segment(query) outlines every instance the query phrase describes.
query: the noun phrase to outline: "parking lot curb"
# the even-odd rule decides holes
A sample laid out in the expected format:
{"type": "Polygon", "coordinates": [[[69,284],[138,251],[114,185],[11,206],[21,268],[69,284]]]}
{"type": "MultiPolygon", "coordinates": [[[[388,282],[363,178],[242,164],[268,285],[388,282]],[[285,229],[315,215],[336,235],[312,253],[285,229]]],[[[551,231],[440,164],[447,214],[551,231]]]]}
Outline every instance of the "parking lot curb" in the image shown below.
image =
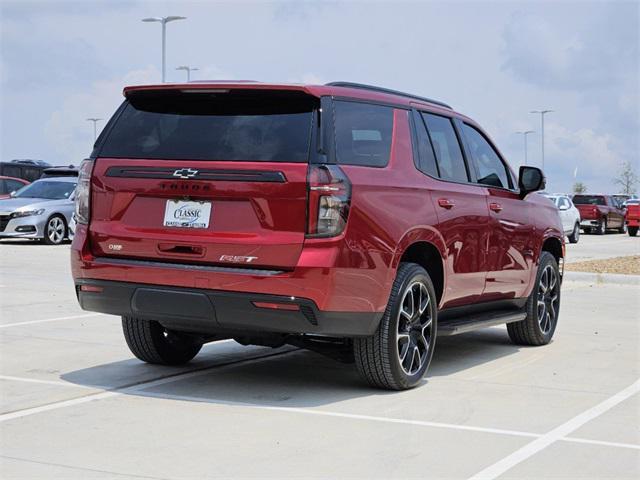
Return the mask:
{"type": "Polygon", "coordinates": [[[564,272],[563,281],[601,284],[610,284],[627,285],[640,286],[640,275],[609,274],[589,272],[577,272],[572,271],[568,272],[564,272]]]}

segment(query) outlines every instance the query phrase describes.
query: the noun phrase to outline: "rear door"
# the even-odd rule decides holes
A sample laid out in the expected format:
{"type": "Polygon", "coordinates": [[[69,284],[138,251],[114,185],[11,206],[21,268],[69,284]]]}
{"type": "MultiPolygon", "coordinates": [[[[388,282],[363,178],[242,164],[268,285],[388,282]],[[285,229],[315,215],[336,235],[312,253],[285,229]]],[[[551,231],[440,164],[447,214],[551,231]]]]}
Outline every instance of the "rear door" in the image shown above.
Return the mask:
{"type": "Polygon", "coordinates": [[[523,297],[528,289],[534,254],[534,230],[529,203],[521,198],[515,187],[515,181],[509,169],[496,150],[482,132],[473,126],[462,122],[457,122],[465,140],[465,146],[472,164],[477,183],[486,187],[488,194],[487,199],[490,217],[491,229],[488,242],[488,270],[483,297],[486,301],[523,297]]]}
{"type": "Polygon", "coordinates": [[[444,307],[451,307],[472,303],[478,300],[483,292],[487,270],[487,244],[490,230],[485,188],[470,183],[470,176],[457,135],[450,118],[423,112],[415,112],[414,119],[418,148],[419,168],[422,172],[437,180],[429,184],[438,219],[437,227],[443,238],[449,254],[446,260],[447,278],[444,296],[444,307]]]}
{"type": "Polygon", "coordinates": [[[93,253],[98,256],[165,262],[194,263],[237,267],[290,269],[295,266],[301,251],[306,230],[307,170],[317,99],[295,91],[233,90],[139,91],[129,95],[128,100],[99,143],[92,179],[92,216],[89,229],[93,253]]]}

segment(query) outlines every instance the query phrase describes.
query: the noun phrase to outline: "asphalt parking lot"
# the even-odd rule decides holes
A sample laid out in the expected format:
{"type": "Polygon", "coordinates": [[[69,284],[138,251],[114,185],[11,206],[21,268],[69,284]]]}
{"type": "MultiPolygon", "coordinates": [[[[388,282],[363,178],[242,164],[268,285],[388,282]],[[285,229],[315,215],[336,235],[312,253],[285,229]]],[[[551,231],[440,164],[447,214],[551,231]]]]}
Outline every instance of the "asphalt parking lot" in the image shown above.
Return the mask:
{"type": "MultiPolygon", "coordinates": [[[[640,298],[637,285],[564,282],[559,325],[553,343],[543,348],[525,348],[511,345],[503,326],[439,340],[431,369],[424,385],[408,392],[394,393],[371,390],[360,381],[353,366],[339,364],[314,353],[288,348],[243,347],[230,340],[209,344],[187,368],[148,366],[132,358],[121,334],[119,318],[80,311],[76,303],[68,266],[68,246],[50,247],[37,244],[0,243],[0,401],[0,478],[346,478],[640,478],[640,298]]],[[[619,234],[601,238],[584,235],[579,244],[568,246],[568,261],[604,252],[602,239],[615,256],[637,253],[640,241],[619,234]]]]}

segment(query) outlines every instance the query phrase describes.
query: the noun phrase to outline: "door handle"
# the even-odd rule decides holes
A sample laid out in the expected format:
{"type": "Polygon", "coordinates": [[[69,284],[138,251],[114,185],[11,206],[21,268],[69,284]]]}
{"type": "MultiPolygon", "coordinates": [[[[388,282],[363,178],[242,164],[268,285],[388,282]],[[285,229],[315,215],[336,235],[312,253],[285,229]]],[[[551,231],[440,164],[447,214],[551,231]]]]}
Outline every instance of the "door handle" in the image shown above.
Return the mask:
{"type": "Polygon", "coordinates": [[[501,212],[503,208],[500,204],[495,202],[491,202],[489,205],[489,209],[497,213],[501,212]]]}
{"type": "Polygon", "coordinates": [[[448,199],[444,198],[440,198],[439,200],[438,198],[438,205],[443,208],[448,209],[450,209],[454,207],[455,205],[456,204],[452,201],[448,199]]]}

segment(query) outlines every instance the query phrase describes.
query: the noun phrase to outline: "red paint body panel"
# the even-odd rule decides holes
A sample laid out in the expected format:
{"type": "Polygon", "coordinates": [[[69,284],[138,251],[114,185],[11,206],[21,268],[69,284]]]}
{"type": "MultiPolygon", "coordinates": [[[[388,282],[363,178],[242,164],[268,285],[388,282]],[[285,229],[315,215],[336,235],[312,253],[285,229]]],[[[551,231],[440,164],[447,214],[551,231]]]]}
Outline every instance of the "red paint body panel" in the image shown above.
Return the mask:
{"type": "MultiPolygon", "coordinates": [[[[217,169],[280,171],[287,179],[284,183],[171,180],[116,178],[105,176],[108,167],[153,166],[212,168],[208,161],[137,160],[97,158],[92,177],[92,208],[90,225],[78,225],[71,249],[72,272],[75,279],[92,279],[300,297],[312,300],[320,310],[342,312],[381,312],[385,310],[398,264],[404,252],[415,242],[428,242],[439,251],[445,277],[440,305],[441,309],[484,301],[525,297],[530,293],[543,242],[552,236],[564,244],[559,217],[553,205],[533,193],[523,199],[515,192],[478,185],[446,182],[422,174],[415,168],[408,111],[417,101],[392,95],[340,87],[222,83],[127,87],[125,93],[139,89],[214,88],[299,89],[317,97],[328,95],[397,104],[394,114],[392,149],[388,165],[384,168],[344,165],[340,167],[351,183],[351,202],[346,230],[334,238],[305,238],[307,203],[307,163],[214,162],[217,169]],[[188,192],[190,197],[213,202],[210,229],[168,233],[161,225],[165,202],[182,190],[201,183],[202,190],[188,192]],[[246,273],[166,268],[151,261],[247,267],[220,261],[221,255],[258,257],[250,266],[280,271],[267,276],[248,269],[246,273]],[[196,247],[197,255],[161,251],[159,243],[196,247]],[[109,263],[109,259],[151,260],[137,265],[109,263]],[[500,203],[500,211],[490,210],[490,203],[500,203]],[[124,246],[119,251],[108,247],[115,244],[124,246]]],[[[475,122],[445,108],[418,102],[420,108],[461,118],[476,126],[475,122]]]]}

